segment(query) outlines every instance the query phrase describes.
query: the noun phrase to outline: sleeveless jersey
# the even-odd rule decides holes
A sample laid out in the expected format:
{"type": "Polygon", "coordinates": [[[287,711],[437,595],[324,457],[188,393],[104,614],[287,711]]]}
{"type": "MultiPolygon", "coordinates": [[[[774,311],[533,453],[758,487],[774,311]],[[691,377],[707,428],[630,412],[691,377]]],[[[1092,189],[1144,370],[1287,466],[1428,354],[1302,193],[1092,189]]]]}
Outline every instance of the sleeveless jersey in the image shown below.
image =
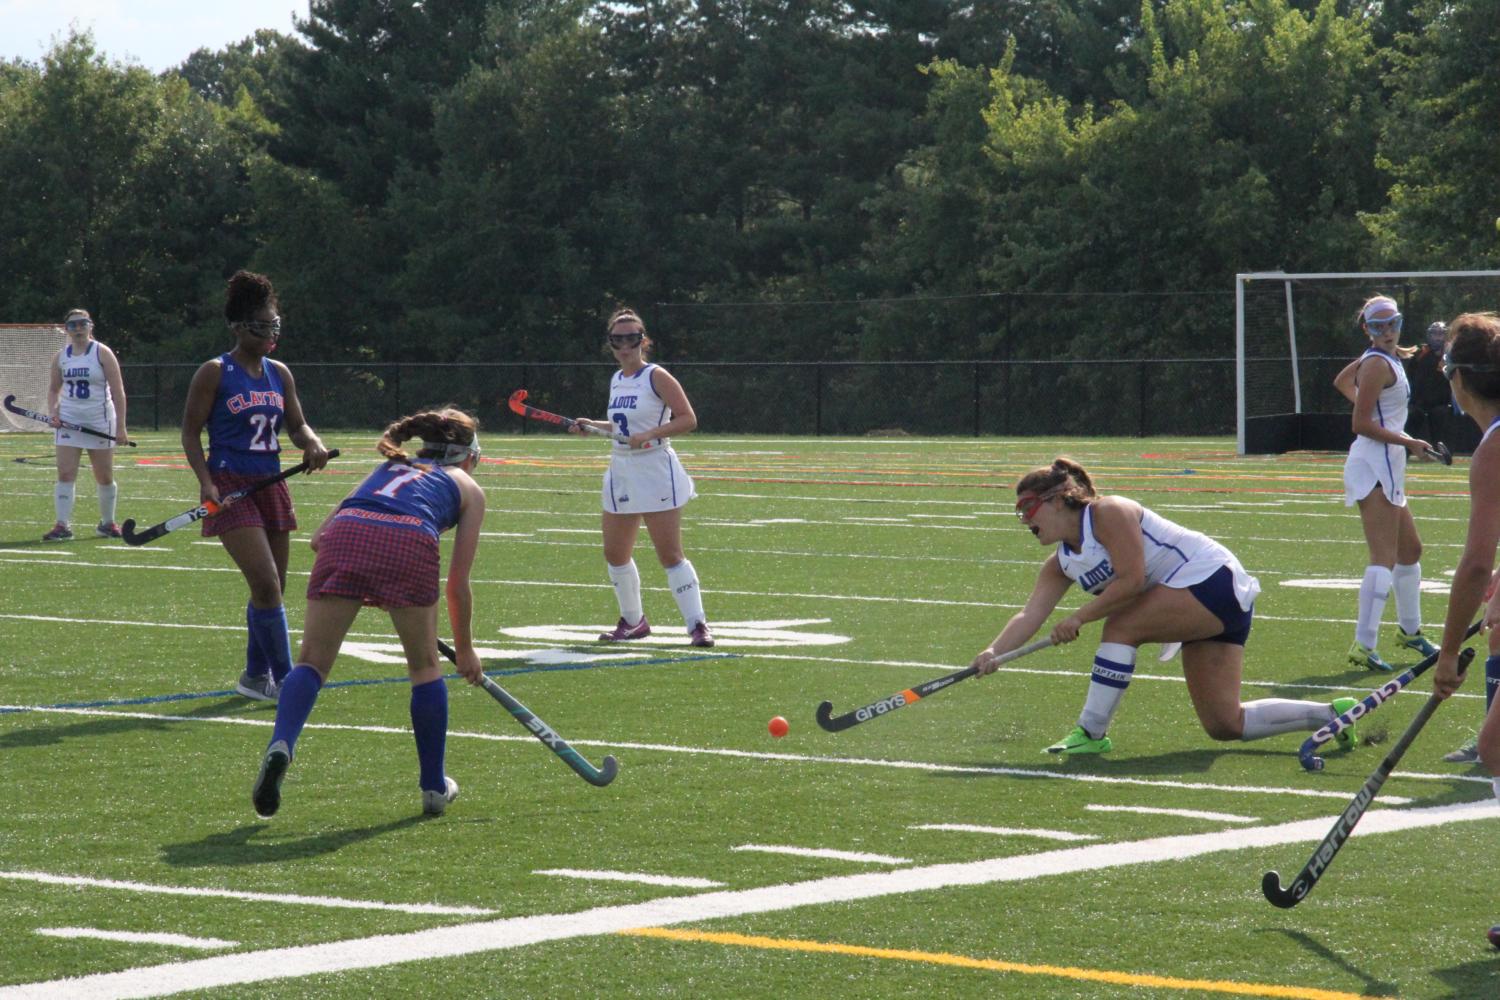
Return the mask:
{"type": "Polygon", "coordinates": [[[55,360],[62,378],[59,415],[63,420],[112,432],[114,405],[99,353],[99,343],[91,339],[83,354],[74,354],[72,344],[67,344],[58,354],[55,360]]]}
{"type": "Polygon", "coordinates": [[[220,356],[221,368],[220,380],[208,423],[210,469],[248,475],[274,474],[280,470],[278,434],[284,421],[284,399],[282,382],[273,364],[267,359],[262,359],[262,377],[255,380],[229,352],[220,356]]]}
{"type": "MultiPolygon", "coordinates": [[[[1159,584],[1180,589],[1202,582],[1222,567],[1228,566],[1233,574],[1235,593],[1242,609],[1249,610],[1259,590],[1258,581],[1247,574],[1231,551],[1208,536],[1176,524],[1141,506],[1141,524],[1145,561],[1145,583],[1147,587],[1159,584]]],[[[1063,573],[1090,594],[1097,595],[1116,577],[1108,552],[1094,535],[1093,519],[1094,509],[1092,505],[1083,510],[1081,547],[1075,550],[1066,541],[1057,546],[1057,558],[1063,573]]]]}
{"type": "Polygon", "coordinates": [[[354,493],[340,504],[339,516],[350,516],[369,523],[378,523],[424,531],[435,539],[444,531],[457,524],[462,495],[457,484],[441,466],[418,460],[410,465],[397,461],[388,461],[368,475],[354,493]]]}
{"type": "MultiPolygon", "coordinates": [[[[671,419],[672,415],[667,405],[656,392],[651,382],[651,373],[658,365],[648,364],[630,377],[617,370],[611,381],[607,417],[622,434],[628,435],[662,425],[671,419]]],[[[641,454],[617,440],[613,446],[616,454],[641,454]]],[[[656,439],[649,450],[653,451],[659,448],[670,449],[670,439],[656,439]]]]}
{"type": "MultiPolygon", "coordinates": [[[[1360,360],[1373,356],[1378,357],[1385,361],[1395,375],[1394,383],[1382,389],[1377,400],[1374,416],[1378,426],[1402,433],[1406,424],[1410,394],[1410,386],[1404,367],[1398,359],[1372,347],[1362,355],[1360,360]]],[[[1405,447],[1389,444],[1359,434],[1351,447],[1350,455],[1367,461],[1377,468],[1384,465],[1404,467],[1407,454],[1405,447]]]]}

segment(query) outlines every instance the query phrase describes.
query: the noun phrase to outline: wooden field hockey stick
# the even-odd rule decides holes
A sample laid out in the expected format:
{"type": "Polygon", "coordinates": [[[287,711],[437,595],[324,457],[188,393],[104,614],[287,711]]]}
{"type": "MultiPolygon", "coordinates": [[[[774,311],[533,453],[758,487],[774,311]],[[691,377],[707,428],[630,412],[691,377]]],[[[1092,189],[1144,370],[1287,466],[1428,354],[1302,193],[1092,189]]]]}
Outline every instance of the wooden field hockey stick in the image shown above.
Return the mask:
{"type": "MultiPolygon", "coordinates": [[[[1330,830],[1298,875],[1289,886],[1282,887],[1277,870],[1268,871],[1263,875],[1262,892],[1274,906],[1286,909],[1296,906],[1315,886],[1373,801],[1382,786],[1410,745],[1442,702],[1435,694],[1429,697],[1400,738],[1377,768],[1366,780],[1351,802],[1339,816],[1330,830]]],[[[1466,648],[1459,654],[1458,665],[1461,676],[1475,655],[1473,648],[1466,648]]]]}
{"type": "MultiPolygon", "coordinates": [[[[816,709],[816,718],[819,726],[828,732],[838,732],[903,707],[978,674],[978,668],[971,663],[969,667],[917,685],[837,717],[832,717],[832,702],[824,700],[816,709]]],[[[1012,661],[1053,644],[1048,636],[994,658],[991,662],[997,665],[1012,661]]]]}
{"type": "MultiPolygon", "coordinates": [[[[309,470],[309,462],[303,461],[276,474],[227,495],[217,502],[210,500],[137,533],[134,519],[126,519],[121,526],[123,540],[129,545],[138,546],[213,515],[233,503],[259,490],[286,479],[293,475],[309,470]]],[[[327,452],[329,460],[339,455],[339,449],[332,449],[327,452]]]]}
{"type": "MultiPolygon", "coordinates": [[[[548,725],[491,678],[481,674],[481,683],[485,691],[501,704],[527,729],[584,780],[597,787],[604,787],[612,782],[618,771],[618,761],[611,754],[604,758],[602,768],[596,767],[565,741],[548,725]]],[[[456,663],[456,652],[440,638],[437,643],[440,652],[451,662],[456,663]]]]}
{"type": "MultiPolygon", "coordinates": [[[[1435,664],[1439,654],[1434,652],[1415,665],[1370,693],[1345,712],[1340,714],[1305,740],[1299,751],[1299,761],[1306,771],[1322,771],[1325,762],[1322,758],[1315,755],[1317,749],[1331,741],[1339,734],[1379,707],[1435,664]]],[[[1482,620],[1476,622],[1469,627],[1464,636],[1464,642],[1476,635],[1482,624],[1482,620]]]]}
{"type": "MultiPolygon", "coordinates": [[[[44,423],[50,426],[52,422],[50,416],[13,404],[16,398],[13,393],[4,397],[3,404],[6,410],[24,417],[44,423]]],[[[57,423],[59,427],[89,434],[133,447],[138,446],[135,441],[120,442],[117,437],[99,430],[59,419],[57,423]]]]}
{"type": "MultiPolygon", "coordinates": [[[[508,407],[519,416],[560,427],[566,430],[577,426],[587,433],[608,438],[622,444],[629,444],[629,437],[617,431],[607,431],[590,424],[534,407],[524,402],[529,393],[524,389],[517,389],[509,396],[508,407]]],[[[649,443],[642,450],[650,449],[649,443]]]]}

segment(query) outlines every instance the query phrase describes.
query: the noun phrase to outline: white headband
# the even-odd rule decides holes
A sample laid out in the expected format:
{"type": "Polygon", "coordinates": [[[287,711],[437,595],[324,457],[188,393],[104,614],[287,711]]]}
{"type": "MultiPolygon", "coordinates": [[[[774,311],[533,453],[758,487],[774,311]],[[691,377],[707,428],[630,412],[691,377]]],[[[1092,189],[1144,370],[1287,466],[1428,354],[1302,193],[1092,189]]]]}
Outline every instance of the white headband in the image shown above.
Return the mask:
{"type": "Polygon", "coordinates": [[[422,454],[435,460],[439,466],[459,465],[471,455],[477,459],[481,452],[480,443],[476,433],[471,443],[465,444],[437,441],[423,441],[422,454]]]}
{"type": "Polygon", "coordinates": [[[1395,300],[1385,296],[1377,296],[1365,305],[1362,311],[1362,319],[1367,322],[1371,320],[1373,313],[1387,311],[1394,313],[1399,313],[1399,308],[1395,300]]]}

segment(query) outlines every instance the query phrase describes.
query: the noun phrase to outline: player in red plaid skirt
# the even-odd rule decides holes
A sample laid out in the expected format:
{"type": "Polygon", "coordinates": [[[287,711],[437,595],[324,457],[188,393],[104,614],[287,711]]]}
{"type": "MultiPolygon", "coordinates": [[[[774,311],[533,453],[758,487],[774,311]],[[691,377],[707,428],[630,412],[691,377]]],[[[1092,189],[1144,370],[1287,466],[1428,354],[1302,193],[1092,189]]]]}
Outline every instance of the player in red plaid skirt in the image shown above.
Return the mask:
{"type": "Polygon", "coordinates": [[[281,686],[274,729],[251,794],[256,813],[267,818],[279,809],[281,781],[293,756],[296,743],[352,623],[363,605],[381,607],[389,613],[407,655],[411,686],[411,719],[416,742],[424,813],[440,816],[458,793],[458,785],[445,774],[444,759],[448,712],[447,690],[438,661],[436,614],[440,568],[438,537],[445,529],[456,528],[446,592],[458,670],[471,684],[481,683],[482,669],[471,636],[472,599],[470,578],[485,508],[485,494],[470,475],[481,453],[473,417],[450,408],[407,416],[388,427],[377,448],[386,459],[326,519],[310,540],[317,557],[309,584],[305,627],[298,661],[281,686]],[[414,457],[400,447],[411,438],[422,442],[414,457]]]}

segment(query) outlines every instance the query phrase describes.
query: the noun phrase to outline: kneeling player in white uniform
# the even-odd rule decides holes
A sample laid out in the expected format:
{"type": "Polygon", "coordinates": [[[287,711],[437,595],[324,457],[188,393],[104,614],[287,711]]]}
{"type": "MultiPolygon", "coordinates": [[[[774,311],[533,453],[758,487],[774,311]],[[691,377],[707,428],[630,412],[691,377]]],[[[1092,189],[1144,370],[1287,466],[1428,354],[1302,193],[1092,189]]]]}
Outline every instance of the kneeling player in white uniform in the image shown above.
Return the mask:
{"type": "MultiPolygon", "coordinates": [[[[1228,549],[1208,536],[1182,527],[1123,497],[1097,495],[1088,472],[1070,459],[1058,458],[1051,466],[1030,472],[1017,483],[1017,516],[1041,544],[1057,546],[1043,564],[1025,606],[972,662],[982,675],[995,671],[994,658],[1024,645],[1045,622],[1074,581],[1094,598],[1055,625],[1050,636],[1056,645],[1073,641],[1087,621],[1105,621],[1086,701],[1075,728],[1046,751],[1070,755],[1108,752],[1113,744],[1107,733],[1133,675],[1138,647],[1144,643],[1182,643],[1181,657],[1189,694],[1204,731],[1215,740],[1253,740],[1283,733],[1316,730],[1355,704],[1352,698],[1335,699],[1332,704],[1272,698],[1242,704],[1240,697],[1243,656],[1259,585],[1228,549]]],[[[1348,728],[1339,735],[1341,745],[1353,747],[1355,735],[1348,728]]]]}
{"type": "Polygon", "coordinates": [[[113,476],[113,450],[117,442],[126,440],[126,399],[119,364],[112,350],[92,337],[93,322],[87,310],[75,309],[68,313],[63,324],[69,341],[55,357],[50,374],[47,402],[49,415],[54,419],[58,476],[54,496],[56,525],[42,537],[44,541],[65,541],[73,538],[70,522],[74,505],[76,479],[83,451],[87,449],[97,488],[100,520],[95,530],[98,536],[118,538],[122,535],[115,518],[118,489],[113,476]],[[62,421],[112,434],[115,440],[56,425],[62,421]]]}
{"type": "Polygon", "coordinates": [[[677,602],[693,647],[712,647],[715,641],[706,621],[697,574],[682,550],[681,508],[696,495],[693,482],[682,466],[668,439],[691,432],[698,425],[696,416],[679,382],[659,365],[647,363],[645,356],[651,345],[643,323],[633,310],[621,309],[612,314],[607,324],[607,343],[621,369],[611,379],[607,421],[578,418],[570,432],[584,435],[586,426],[628,436],[628,443],[616,441],[602,487],[603,535],[608,574],[615,590],[621,616],[614,629],[599,636],[601,642],[644,638],[651,630],[643,609],[639,572],[631,554],[643,521],[677,602]]]}

